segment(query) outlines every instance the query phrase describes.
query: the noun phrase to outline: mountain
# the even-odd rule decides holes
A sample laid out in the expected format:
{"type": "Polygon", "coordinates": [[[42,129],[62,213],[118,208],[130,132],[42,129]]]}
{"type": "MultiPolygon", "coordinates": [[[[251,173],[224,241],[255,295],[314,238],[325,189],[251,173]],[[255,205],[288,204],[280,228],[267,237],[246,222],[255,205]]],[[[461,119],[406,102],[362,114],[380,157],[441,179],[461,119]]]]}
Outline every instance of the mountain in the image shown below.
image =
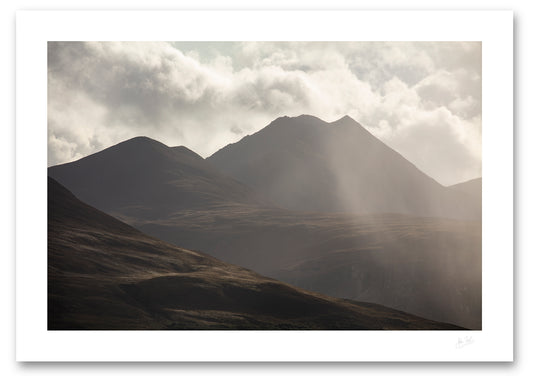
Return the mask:
{"type": "MultiPolygon", "coordinates": [[[[171,148],[149,138],[135,138],[74,162],[49,168],[49,174],[89,204],[114,216],[150,235],[178,246],[202,251],[223,261],[249,268],[264,275],[310,290],[339,298],[368,301],[436,320],[474,329],[481,328],[481,222],[391,214],[375,214],[357,215],[346,212],[296,212],[274,206],[260,194],[218,171],[212,164],[184,147],[171,148]]],[[[323,130],[323,124],[319,120],[317,128],[323,130]]]]}
{"type": "Polygon", "coordinates": [[[80,201],[71,192],[49,177],[48,182],[48,330],[94,329],[98,330],[123,329],[351,329],[462,329],[453,325],[432,321],[378,305],[333,298],[299,289],[272,279],[261,276],[249,270],[222,262],[204,254],[177,247],[148,236],[120,221],[80,201]]]}
{"type": "Polygon", "coordinates": [[[158,218],[185,208],[202,208],[211,206],[248,204],[265,205],[266,201],[248,187],[227,176],[220,173],[201,157],[185,147],[169,147],[159,142],[146,137],[136,137],[71,163],[50,167],[47,174],[73,191],[83,201],[100,209],[124,218],[158,218]]]}
{"type": "Polygon", "coordinates": [[[462,192],[469,195],[474,198],[481,204],[482,196],[482,178],[473,179],[450,186],[449,185],[449,189],[457,191],[462,192]]]}
{"type": "Polygon", "coordinates": [[[221,149],[207,159],[221,171],[250,186],[278,205],[287,209],[303,211],[370,213],[396,213],[429,216],[475,219],[480,219],[480,205],[461,192],[447,189],[421,171],[410,162],[375,137],[356,121],[347,116],[329,124],[313,116],[303,115],[294,118],[284,117],[277,119],[261,130],[221,149]]]}

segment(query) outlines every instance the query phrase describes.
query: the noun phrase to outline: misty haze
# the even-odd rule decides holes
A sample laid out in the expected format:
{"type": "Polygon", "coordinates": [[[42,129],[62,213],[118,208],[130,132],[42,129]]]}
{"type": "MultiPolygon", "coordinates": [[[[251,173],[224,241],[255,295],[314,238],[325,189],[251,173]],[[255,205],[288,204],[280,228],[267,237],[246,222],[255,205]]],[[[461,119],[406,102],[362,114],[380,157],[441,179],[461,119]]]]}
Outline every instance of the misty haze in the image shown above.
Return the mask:
{"type": "Polygon", "coordinates": [[[48,329],[61,329],[404,329],[445,330],[482,328],[481,243],[482,186],[481,171],[481,44],[476,42],[180,42],[174,43],[48,42],[48,329]]]}

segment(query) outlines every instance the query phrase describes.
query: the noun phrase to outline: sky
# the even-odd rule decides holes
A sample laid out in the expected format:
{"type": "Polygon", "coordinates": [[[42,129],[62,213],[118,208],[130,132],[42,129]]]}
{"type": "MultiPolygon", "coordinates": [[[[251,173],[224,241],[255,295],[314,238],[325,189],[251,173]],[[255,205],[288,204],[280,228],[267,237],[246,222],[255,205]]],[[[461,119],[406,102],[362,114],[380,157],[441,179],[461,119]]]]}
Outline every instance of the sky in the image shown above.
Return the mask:
{"type": "Polygon", "coordinates": [[[261,129],[280,116],[314,115],[326,121],[334,121],[347,114],[442,185],[449,185],[481,176],[481,42],[48,42],[48,166],[76,160],[133,137],[147,136],[171,146],[184,145],[206,158],[221,148],[261,129]]]}

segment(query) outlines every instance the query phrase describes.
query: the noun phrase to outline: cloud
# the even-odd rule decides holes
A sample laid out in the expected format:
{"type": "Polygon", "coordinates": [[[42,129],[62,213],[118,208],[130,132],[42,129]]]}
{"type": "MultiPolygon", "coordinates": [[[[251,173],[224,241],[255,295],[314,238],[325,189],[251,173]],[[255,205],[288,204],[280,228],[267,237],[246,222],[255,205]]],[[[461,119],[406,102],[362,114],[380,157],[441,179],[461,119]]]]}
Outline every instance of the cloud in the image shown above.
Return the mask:
{"type": "Polygon", "coordinates": [[[408,160],[415,161],[418,168],[432,176],[432,171],[439,171],[438,180],[446,182],[462,181],[467,180],[474,176],[481,174],[481,166],[478,161],[481,150],[473,140],[480,136],[480,117],[471,122],[466,121],[454,115],[446,107],[439,107],[432,110],[418,112],[408,121],[404,122],[398,131],[386,138],[385,142],[396,150],[400,149],[408,160]]]}
{"type": "Polygon", "coordinates": [[[131,137],[143,135],[157,139],[169,145],[185,145],[206,157],[220,148],[262,128],[279,116],[295,116],[306,112],[332,122],[347,113],[441,183],[449,184],[468,178],[479,176],[481,163],[481,43],[407,42],[179,42],[175,43],[113,42],[50,42],[48,49],[48,109],[49,165],[71,161],[131,137]],[[440,146],[430,144],[436,139],[441,140],[440,146]],[[444,163],[437,155],[447,156],[444,163]]]}

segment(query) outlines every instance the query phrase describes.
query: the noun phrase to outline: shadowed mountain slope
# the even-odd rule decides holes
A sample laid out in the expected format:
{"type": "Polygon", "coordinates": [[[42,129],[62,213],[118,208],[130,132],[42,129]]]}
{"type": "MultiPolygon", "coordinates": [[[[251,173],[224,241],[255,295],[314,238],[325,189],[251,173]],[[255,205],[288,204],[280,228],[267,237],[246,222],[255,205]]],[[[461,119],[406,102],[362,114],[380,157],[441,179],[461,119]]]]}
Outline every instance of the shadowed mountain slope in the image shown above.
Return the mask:
{"type": "Polygon", "coordinates": [[[461,329],[453,325],[435,322],[378,305],[333,298],[299,289],[272,279],[263,277],[249,270],[222,262],[206,255],[174,246],[148,236],[92,207],[80,201],[59,183],[48,178],[48,329],[330,329],[461,329]]]}
{"type": "Polygon", "coordinates": [[[227,204],[246,204],[263,205],[267,202],[246,186],[225,175],[221,174],[201,157],[185,147],[169,147],[159,142],[146,137],[136,137],[71,163],[50,167],[47,174],[72,191],[83,201],[109,213],[120,214],[121,218],[157,218],[185,208],[199,208],[227,204]]]}
{"type": "Polygon", "coordinates": [[[460,183],[448,187],[449,189],[462,192],[469,195],[473,198],[481,205],[482,199],[482,178],[476,178],[460,183]]]}
{"type": "Polygon", "coordinates": [[[399,213],[415,215],[475,219],[480,219],[480,205],[459,191],[447,189],[426,175],[398,153],[379,140],[358,123],[347,116],[329,124],[313,116],[303,115],[294,118],[280,117],[258,132],[220,150],[207,159],[222,171],[253,188],[278,205],[293,210],[307,211],[369,213],[399,213]]]}

